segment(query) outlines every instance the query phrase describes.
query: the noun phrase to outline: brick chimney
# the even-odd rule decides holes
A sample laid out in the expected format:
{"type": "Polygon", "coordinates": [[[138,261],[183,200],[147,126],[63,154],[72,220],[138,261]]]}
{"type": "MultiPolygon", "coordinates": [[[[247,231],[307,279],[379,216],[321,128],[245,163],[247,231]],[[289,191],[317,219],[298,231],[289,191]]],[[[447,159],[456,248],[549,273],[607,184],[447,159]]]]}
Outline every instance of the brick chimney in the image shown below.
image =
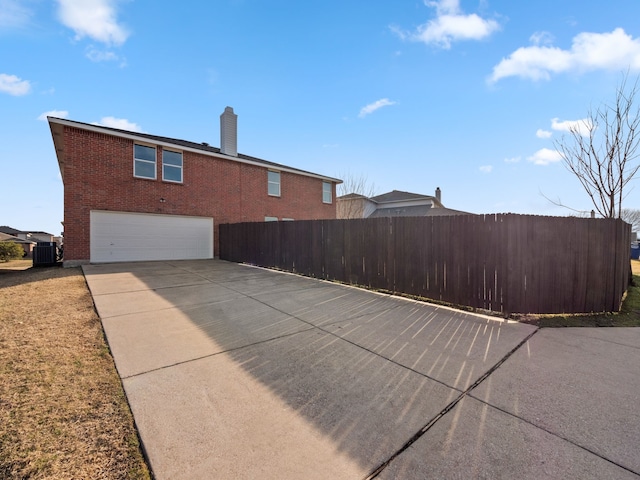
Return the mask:
{"type": "Polygon", "coordinates": [[[437,200],[441,203],[441,191],[439,187],[437,187],[435,192],[435,196],[437,200]]]}
{"type": "Polygon", "coordinates": [[[234,112],[232,107],[227,106],[220,117],[220,147],[221,153],[232,156],[237,156],[237,116],[234,112]]]}

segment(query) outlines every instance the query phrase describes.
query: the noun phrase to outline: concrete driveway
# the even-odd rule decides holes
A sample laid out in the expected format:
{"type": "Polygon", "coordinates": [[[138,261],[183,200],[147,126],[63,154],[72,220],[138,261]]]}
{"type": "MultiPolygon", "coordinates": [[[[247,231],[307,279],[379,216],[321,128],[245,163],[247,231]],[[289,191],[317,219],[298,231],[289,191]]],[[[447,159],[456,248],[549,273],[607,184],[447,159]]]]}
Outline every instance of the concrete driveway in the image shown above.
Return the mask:
{"type": "Polygon", "coordinates": [[[542,329],[503,321],[293,275],[215,260],[92,265],[83,268],[154,474],[159,479],[260,479],[583,478],[640,478],[640,329],[542,329]]]}

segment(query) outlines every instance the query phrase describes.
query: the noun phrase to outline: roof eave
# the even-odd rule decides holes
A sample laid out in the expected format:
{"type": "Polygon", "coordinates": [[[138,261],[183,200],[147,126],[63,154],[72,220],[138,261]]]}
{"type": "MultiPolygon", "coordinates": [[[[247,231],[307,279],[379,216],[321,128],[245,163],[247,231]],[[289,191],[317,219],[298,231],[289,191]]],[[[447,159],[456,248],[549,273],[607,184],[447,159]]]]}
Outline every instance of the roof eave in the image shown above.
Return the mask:
{"type": "Polygon", "coordinates": [[[52,120],[60,120],[53,117],[47,117],[49,124],[51,132],[57,159],[61,176],[64,184],[64,145],[63,124],[52,122],[52,120]]]}
{"type": "Polygon", "coordinates": [[[157,140],[152,141],[146,137],[138,135],[134,132],[125,132],[97,125],[93,125],[72,121],[55,117],[47,117],[51,129],[59,165],[62,176],[64,169],[64,138],[62,132],[64,126],[81,129],[94,132],[146,143],[154,143],[160,146],[174,148],[203,155],[256,166],[269,169],[315,178],[332,183],[341,184],[342,180],[335,178],[309,172],[299,170],[279,164],[270,165],[237,156],[232,156],[189,147],[167,141],[157,140]]]}

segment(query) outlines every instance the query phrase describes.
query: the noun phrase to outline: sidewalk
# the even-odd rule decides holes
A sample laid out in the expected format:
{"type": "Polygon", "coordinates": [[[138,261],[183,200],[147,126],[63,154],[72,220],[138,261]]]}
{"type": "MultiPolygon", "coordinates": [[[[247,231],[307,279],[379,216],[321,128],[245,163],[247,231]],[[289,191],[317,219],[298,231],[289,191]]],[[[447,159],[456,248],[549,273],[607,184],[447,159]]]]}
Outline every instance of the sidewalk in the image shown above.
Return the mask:
{"type": "Polygon", "coordinates": [[[84,271],[156,479],[253,478],[360,479],[377,472],[379,478],[640,478],[640,407],[640,329],[543,329],[489,318],[307,278],[220,261],[185,261],[84,266],[84,271]]]}

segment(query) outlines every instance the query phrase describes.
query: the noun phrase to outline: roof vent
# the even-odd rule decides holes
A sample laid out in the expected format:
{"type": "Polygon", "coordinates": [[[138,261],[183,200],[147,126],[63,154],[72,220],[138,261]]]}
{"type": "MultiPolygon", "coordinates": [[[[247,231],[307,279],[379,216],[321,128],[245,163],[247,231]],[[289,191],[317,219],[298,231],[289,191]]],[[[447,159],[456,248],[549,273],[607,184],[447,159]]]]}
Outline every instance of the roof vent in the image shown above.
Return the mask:
{"type": "Polygon", "coordinates": [[[221,153],[232,156],[237,156],[237,116],[234,112],[232,107],[227,106],[220,117],[220,136],[221,148],[220,146],[221,153]]]}

